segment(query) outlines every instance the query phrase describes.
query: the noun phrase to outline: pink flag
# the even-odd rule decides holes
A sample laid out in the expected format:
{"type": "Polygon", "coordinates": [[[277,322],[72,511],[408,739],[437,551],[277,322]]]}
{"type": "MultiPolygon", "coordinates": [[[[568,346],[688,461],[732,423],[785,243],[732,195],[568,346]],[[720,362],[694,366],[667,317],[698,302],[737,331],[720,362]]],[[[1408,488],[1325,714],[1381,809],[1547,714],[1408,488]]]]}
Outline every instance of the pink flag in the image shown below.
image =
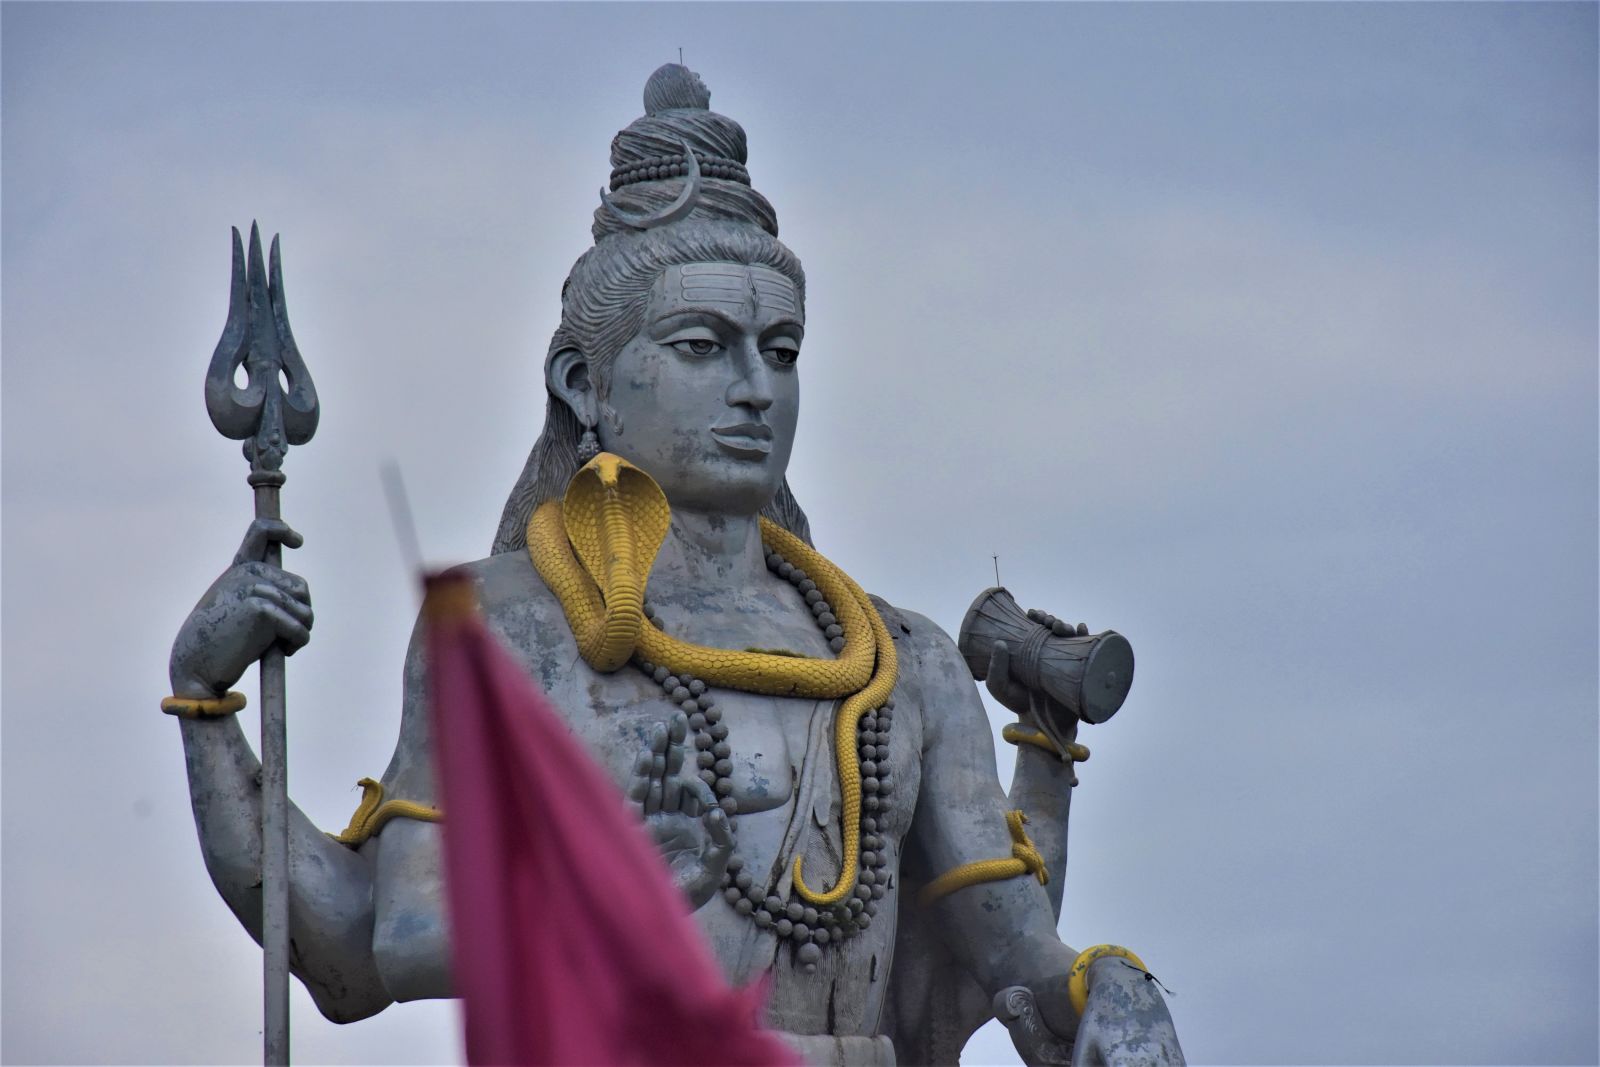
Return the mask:
{"type": "Polygon", "coordinates": [[[758,1024],[762,990],[729,987],[653,844],[615,784],[595,763],[526,675],[486,630],[476,610],[470,579],[447,575],[429,579],[426,607],[429,696],[439,784],[455,985],[464,1003],[467,1057],[473,1065],[798,1064],[794,1052],[758,1024]]]}

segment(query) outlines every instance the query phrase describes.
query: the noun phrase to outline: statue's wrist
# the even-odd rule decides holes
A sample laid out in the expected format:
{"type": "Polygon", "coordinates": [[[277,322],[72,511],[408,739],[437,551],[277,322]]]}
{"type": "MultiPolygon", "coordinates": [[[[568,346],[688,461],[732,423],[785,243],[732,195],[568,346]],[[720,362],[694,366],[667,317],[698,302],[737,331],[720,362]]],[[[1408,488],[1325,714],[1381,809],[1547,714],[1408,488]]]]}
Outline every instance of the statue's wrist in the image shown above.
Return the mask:
{"type": "Polygon", "coordinates": [[[1033,994],[1040,1017],[1052,1033],[1069,1043],[1078,1029],[1079,1016],[1072,1006],[1068,990],[1070,969],[1076,955],[1053,936],[1047,939],[1030,939],[1022,944],[1016,954],[1020,966],[1010,980],[1014,984],[1024,986],[1033,994]]]}
{"type": "Polygon", "coordinates": [[[172,695],[178,699],[199,701],[216,700],[225,697],[228,691],[228,685],[214,686],[193,677],[171,675],[172,695]]]}

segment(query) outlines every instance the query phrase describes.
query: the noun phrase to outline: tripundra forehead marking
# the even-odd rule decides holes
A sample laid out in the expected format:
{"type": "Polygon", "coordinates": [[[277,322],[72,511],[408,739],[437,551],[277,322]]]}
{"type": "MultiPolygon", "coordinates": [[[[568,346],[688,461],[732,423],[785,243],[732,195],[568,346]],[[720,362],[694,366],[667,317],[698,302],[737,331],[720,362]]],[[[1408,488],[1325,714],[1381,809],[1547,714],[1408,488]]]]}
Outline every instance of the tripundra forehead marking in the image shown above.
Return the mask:
{"type": "Polygon", "coordinates": [[[682,298],[689,303],[706,302],[745,305],[753,300],[759,306],[798,315],[800,311],[794,285],[786,276],[766,266],[729,263],[697,263],[681,265],[679,271],[682,298]]]}

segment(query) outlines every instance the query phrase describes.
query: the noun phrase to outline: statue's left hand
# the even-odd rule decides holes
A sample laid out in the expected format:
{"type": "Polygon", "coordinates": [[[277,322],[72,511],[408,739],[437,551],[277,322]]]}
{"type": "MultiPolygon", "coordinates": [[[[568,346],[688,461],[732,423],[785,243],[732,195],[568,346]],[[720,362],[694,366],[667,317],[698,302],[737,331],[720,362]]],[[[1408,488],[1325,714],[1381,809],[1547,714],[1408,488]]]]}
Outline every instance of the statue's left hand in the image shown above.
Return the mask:
{"type": "Polygon", "coordinates": [[[1091,963],[1088,974],[1088,1000],[1073,1044],[1072,1067],[1183,1065],[1185,1061],[1171,1017],[1155,981],[1143,971],[1120,957],[1106,957],[1091,963]]]}
{"type": "Polygon", "coordinates": [[[689,746],[687,716],[679,711],[669,723],[657,723],[652,730],[650,744],[638,755],[627,792],[630,798],[641,805],[645,824],[692,909],[699,909],[716,891],[733,851],[734,839],[729,822],[710,787],[694,772],[684,773],[689,746]]]}
{"type": "MultiPolygon", "coordinates": [[[[1024,718],[1030,715],[1033,695],[1050,701],[1046,693],[1030,694],[1030,690],[1012,675],[1010,668],[1011,656],[1016,650],[1011,648],[1003,641],[996,641],[992,649],[985,684],[991,695],[1003,706],[1024,718]]],[[[1085,623],[1072,624],[1037,609],[1028,611],[1029,616],[1042,625],[1048,626],[1057,637],[1088,634],[1088,627],[1085,623]]]]}
{"type": "Polygon", "coordinates": [[[1068,976],[1061,975],[1029,985],[1007,987],[994,997],[993,1012],[1010,1032],[1014,1044],[1026,1064],[1041,1067],[1174,1067],[1185,1063],[1172,1020],[1154,982],[1143,971],[1115,956],[1092,962],[1088,974],[1088,997],[1082,1019],[1074,1018],[1068,994],[1068,976]]]}

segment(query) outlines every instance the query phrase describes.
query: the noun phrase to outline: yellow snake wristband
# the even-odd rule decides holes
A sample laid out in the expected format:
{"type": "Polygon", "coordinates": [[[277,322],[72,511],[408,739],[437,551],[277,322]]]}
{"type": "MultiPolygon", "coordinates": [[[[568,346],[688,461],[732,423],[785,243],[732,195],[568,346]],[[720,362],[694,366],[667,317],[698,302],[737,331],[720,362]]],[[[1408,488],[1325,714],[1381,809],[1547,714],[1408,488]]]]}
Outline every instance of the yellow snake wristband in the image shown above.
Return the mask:
{"type": "Polygon", "coordinates": [[[247,703],[245,695],[237,691],[230,691],[222,698],[208,698],[198,699],[170,696],[163,699],[160,705],[162,711],[167,714],[190,719],[219,718],[234,714],[245,707],[247,703]]]}
{"type": "Polygon", "coordinates": [[[1081,1020],[1086,1007],[1088,995],[1087,973],[1091,964],[1100,958],[1119,957],[1127,960],[1141,971],[1149,974],[1148,969],[1140,958],[1128,949],[1118,945],[1102,944],[1085,949],[1078,955],[1069,972],[1068,991],[1070,1003],[1081,1020]]]}
{"type": "MultiPolygon", "coordinates": [[[[1041,749],[1059,757],[1061,753],[1054,744],[1042,731],[1026,729],[1019,724],[1008,724],[1002,730],[1002,739],[1013,745],[1030,745],[1041,749]]],[[[1074,762],[1086,762],[1090,757],[1090,751],[1087,747],[1070,741],[1067,746],[1066,758],[1074,762]]]]}

